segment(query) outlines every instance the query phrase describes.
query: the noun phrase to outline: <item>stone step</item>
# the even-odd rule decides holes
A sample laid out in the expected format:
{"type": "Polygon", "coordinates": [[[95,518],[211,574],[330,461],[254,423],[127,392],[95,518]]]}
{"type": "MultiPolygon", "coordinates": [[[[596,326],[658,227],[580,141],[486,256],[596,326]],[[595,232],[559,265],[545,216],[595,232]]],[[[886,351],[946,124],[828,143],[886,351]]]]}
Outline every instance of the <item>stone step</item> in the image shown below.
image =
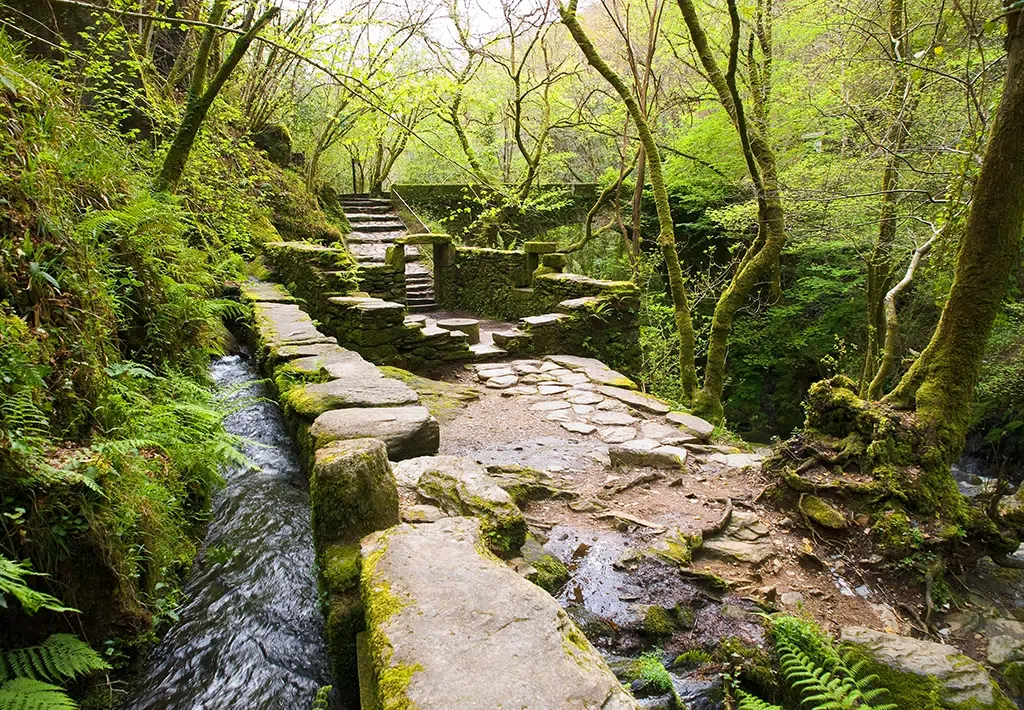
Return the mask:
{"type": "Polygon", "coordinates": [[[357,205],[350,205],[347,207],[342,206],[342,211],[346,213],[347,218],[351,215],[365,214],[376,215],[382,215],[393,214],[393,208],[389,205],[365,205],[359,204],[357,205]]]}
{"type": "Polygon", "coordinates": [[[367,234],[363,232],[353,232],[348,235],[346,239],[349,244],[385,244],[390,246],[394,241],[392,237],[384,235],[367,234]]]}
{"type": "Polygon", "coordinates": [[[438,304],[435,302],[428,302],[424,303],[418,303],[414,304],[410,303],[407,310],[411,313],[419,313],[435,311],[439,308],[438,304]]]}
{"type": "Polygon", "coordinates": [[[353,224],[358,223],[373,222],[397,221],[397,217],[392,213],[381,212],[375,213],[361,213],[356,213],[346,214],[347,219],[353,224]]]}
{"type": "Polygon", "coordinates": [[[378,233],[379,232],[392,232],[399,236],[404,235],[406,229],[403,223],[392,221],[384,221],[380,222],[374,222],[358,223],[358,226],[353,225],[354,231],[378,233]]]}
{"type": "Polygon", "coordinates": [[[478,343],[470,345],[470,351],[479,358],[486,358],[508,354],[506,350],[493,344],[485,343],[478,343]]]}

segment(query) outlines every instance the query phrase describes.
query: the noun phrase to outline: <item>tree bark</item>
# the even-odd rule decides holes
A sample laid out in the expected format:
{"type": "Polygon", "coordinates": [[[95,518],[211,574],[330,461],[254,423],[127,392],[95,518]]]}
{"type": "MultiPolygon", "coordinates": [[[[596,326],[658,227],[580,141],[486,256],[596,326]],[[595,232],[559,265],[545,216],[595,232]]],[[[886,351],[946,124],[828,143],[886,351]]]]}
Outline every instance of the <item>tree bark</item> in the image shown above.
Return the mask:
{"type": "MultiPolygon", "coordinates": [[[[201,84],[205,76],[205,62],[196,66],[199,82],[193,79],[184,115],[154,185],[156,191],[173,193],[177,188],[196,137],[212,103],[258,34],[281,10],[277,7],[272,7],[263,14],[244,35],[240,36],[209,85],[203,90],[201,84]]],[[[208,28],[200,53],[200,59],[209,54],[209,49],[213,41],[214,28],[208,28]]],[[[225,4],[220,0],[214,7],[214,13],[225,4]]],[[[209,24],[219,24],[219,19],[209,24]]]]}
{"type": "Polygon", "coordinates": [[[891,393],[883,401],[915,411],[918,428],[931,439],[942,462],[951,464],[962,448],[970,420],[973,391],[978,379],[984,350],[996,318],[1011,270],[1020,251],[1024,218],[1024,25],[1021,21],[1021,8],[1007,5],[1007,69],[1001,99],[974,192],[965,233],[961,242],[952,286],[937,328],[928,346],[891,393]]]}
{"type": "Polygon", "coordinates": [[[684,278],[679,260],[674,237],[674,224],[670,209],[667,189],[664,180],[659,150],[641,109],[633,95],[620,77],[601,57],[581,26],[576,15],[577,0],[571,0],[567,8],[560,4],[559,9],[562,20],[589,63],[613,88],[622,100],[636,125],[638,134],[648,160],[648,171],[655,200],[659,223],[658,243],[663,255],[668,273],[669,288],[673,303],[674,318],[679,338],[679,357],[682,395],[685,401],[691,401],[697,389],[696,371],[694,357],[694,336],[684,278]]]}
{"type": "MultiPolygon", "coordinates": [[[[722,404],[729,333],[736,314],[745,303],[752,289],[765,278],[772,279],[787,238],[774,151],[756,126],[747,122],[743,105],[736,87],[735,77],[739,48],[739,14],[734,0],[728,1],[732,31],[727,72],[723,73],[713,53],[710,43],[697,15],[693,0],[677,0],[698,56],[712,85],[738,133],[747,167],[758,195],[759,223],[758,236],[738,265],[729,286],[721,294],[713,314],[703,386],[694,401],[694,411],[716,423],[724,421],[724,410],[722,404]]],[[[761,103],[767,95],[767,87],[758,86],[754,94],[755,116],[760,124],[767,125],[767,111],[761,103]]]]}

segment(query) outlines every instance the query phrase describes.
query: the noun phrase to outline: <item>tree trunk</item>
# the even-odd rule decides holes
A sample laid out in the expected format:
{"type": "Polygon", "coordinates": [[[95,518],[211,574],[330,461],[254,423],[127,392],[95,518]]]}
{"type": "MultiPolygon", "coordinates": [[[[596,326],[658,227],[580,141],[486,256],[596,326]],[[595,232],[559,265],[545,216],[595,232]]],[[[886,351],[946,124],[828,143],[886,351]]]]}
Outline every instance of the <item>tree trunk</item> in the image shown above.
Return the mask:
{"type": "MultiPolygon", "coordinates": [[[[759,224],[758,236],[738,265],[729,285],[720,296],[713,315],[703,387],[694,401],[694,411],[716,423],[724,421],[722,394],[724,389],[728,338],[735,315],[744,304],[753,288],[763,279],[773,280],[787,238],[774,151],[754,125],[748,124],[735,82],[738,53],[740,23],[736,2],[730,0],[729,7],[732,30],[727,73],[722,72],[698,17],[692,0],[677,0],[697,53],[710,81],[739,135],[746,164],[758,194],[759,224]]],[[[768,88],[760,85],[760,81],[751,81],[754,86],[755,117],[760,116],[760,123],[767,127],[767,108],[762,104],[768,88]]]]}
{"type": "MultiPolygon", "coordinates": [[[[257,35],[281,10],[277,7],[272,7],[263,14],[244,35],[239,38],[205,91],[198,85],[205,75],[205,65],[197,65],[196,71],[200,81],[193,80],[184,115],[154,185],[156,191],[173,193],[177,188],[196,137],[211,105],[257,35]]],[[[214,31],[211,27],[204,38],[199,59],[208,54],[214,31]]],[[[224,2],[217,2],[213,13],[218,13],[218,7],[223,8],[224,2]]]]}
{"type": "Polygon", "coordinates": [[[680,342],[679,349],[681,388],[683,399],[688,402],[692,400],[697,387],[694,353],[694,336],[685,286],[674,237],[674,224],[670,209],[668,195],[663,176],[659,150],[639,105],[629,89],[618,75],[602,58],[585,33],[576,16],[576,0],[571,0],[567,8],[560,5],[559,10],[564,23],[591,66],[601,74],[621,98],[637,127],[638,134],[648,160],[648,170],[656,205],[659,222],[658,243],[661,249],[668,273],[670,291],[674,308],[674,318],[680,342]]]}
{"type": "Polygon", "coordinates": [[[1007,69],[1002,96],[974,192],[970,214],[961,244],[949,297],[929,345],[884,401],[900,407],[915,409],[918,428],[931,439],[942,462],[951,464],[962,448],[970,420],[973,391],[978,379],[984,350],[998,312],[1011,271],[1020,250],[1024,220],[1024,28],[1019,7],[1007,14],[1007,69]]]}

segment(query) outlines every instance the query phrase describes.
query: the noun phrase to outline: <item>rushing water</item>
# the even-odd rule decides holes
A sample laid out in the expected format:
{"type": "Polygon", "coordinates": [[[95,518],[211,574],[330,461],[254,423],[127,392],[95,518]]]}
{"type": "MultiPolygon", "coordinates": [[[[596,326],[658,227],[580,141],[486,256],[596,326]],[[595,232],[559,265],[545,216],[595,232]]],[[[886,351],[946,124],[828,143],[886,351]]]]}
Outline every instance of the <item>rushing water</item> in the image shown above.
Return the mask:
{"type": "MultiPolygon", "coordinates": [[[[317,687],[331,682],[317,599],[308,496],[291,442],[275,403],[255,400],[227,419],[225,428],[254,442],[245,448],[257,471],[234,467],[224,472],[226,485],[214,498],[203,563],[196,566],[184,589],[185,604],[178,610],[180,618],[153,652],[125,707],[134,710],[303,710],[310,707],[317,687]]],[[[252,364],[236,355],[215,361],[210,370],[219,388],[235,399],[266,396],[252,364]]]]}

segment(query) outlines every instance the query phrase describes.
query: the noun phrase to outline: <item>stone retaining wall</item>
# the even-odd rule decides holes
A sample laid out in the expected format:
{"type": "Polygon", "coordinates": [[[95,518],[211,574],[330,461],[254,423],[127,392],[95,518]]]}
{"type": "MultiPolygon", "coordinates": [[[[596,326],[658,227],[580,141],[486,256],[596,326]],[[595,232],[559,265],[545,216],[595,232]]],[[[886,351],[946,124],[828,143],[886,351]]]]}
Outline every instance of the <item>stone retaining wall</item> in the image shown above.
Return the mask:
{"type": "Polygon", "coordinates": [[[382,371],[355,352],[342,347],[322,332],[281,285],[256,282],[242,287],[242,298],[253,310],[248,335],[257,361],[282,406],[286,423],[297,439],[304,468],[309,478],[314,542],[326,617],[326,634],[338,689],[354,700],[356,681],[356,636],[364,627],[359,581],[361,562],[359,539],[372,532],[399,524],[397,488],[389,461],[434,454],[439,446],[439,424],[419,402],[419,396],[400,380],[386,377],[382,371]]]}
{"type": "Polygon", "coordinates": [[[547,266],[558,262],[554,244],[528,241],[522,250],[500,250],[458,246],[434,239],[434,267],[436,296],[441,308],[520,322],[514,338],[495,337],[496,344],[514,353],[539,355],[559,353],[591,356],[632,374],[640,371],[639,326],[639,289],[631,282],[598,280],[576,274],[561,273],[559,267],[547,266]]]}
{"type": "Polygon", "coordinates": [[[352,349],[375,363],[418,369],[434,367],[452,361],[473,359],[465,334],[433,328],[425,328],[422,323],[406,324],[405,317],[404,245],[393,246],[384,265],[360,266],[343,271],[334,271],[338,263],[348,258],[343,249],[326,247],[298,242],[281,242],[265,245],[265,255],[275,278],[286,285],[290,291],[300,298],[309,312],[320,324],[325,333],[334,337],[341,346],[352,349]]]}

